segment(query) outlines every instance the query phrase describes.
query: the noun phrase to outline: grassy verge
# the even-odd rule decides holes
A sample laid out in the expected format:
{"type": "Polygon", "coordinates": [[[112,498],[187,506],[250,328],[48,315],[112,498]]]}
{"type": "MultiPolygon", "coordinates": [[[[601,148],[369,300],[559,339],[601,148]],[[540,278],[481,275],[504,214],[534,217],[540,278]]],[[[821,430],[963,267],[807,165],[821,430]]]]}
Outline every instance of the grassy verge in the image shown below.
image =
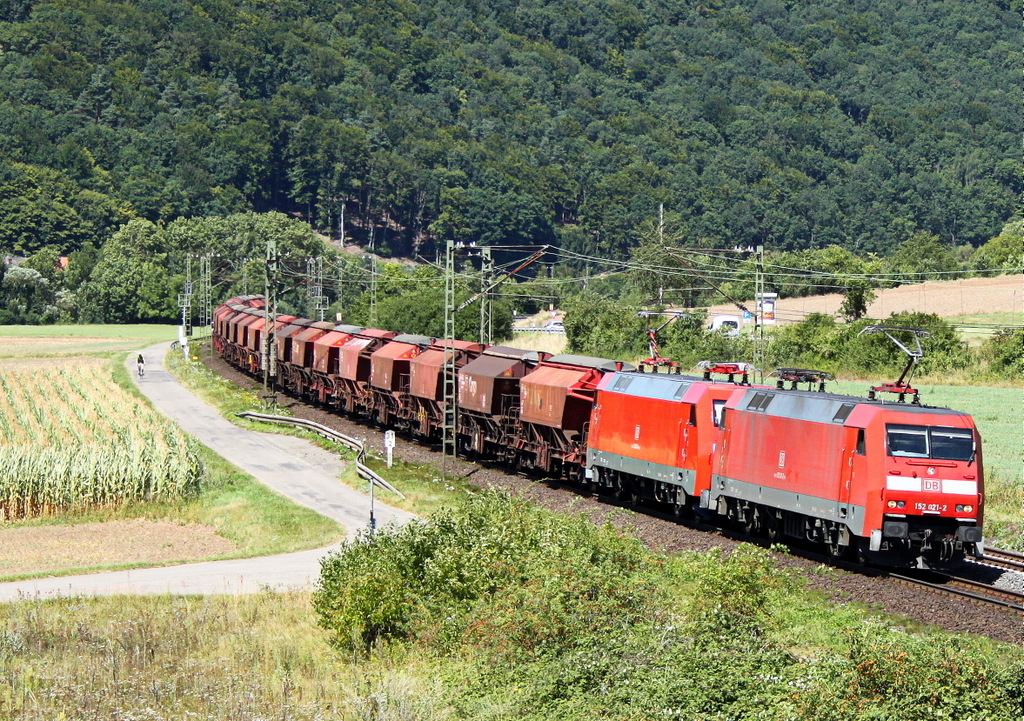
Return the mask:
{"type": "MultiPolygon", "coordinates": [[[[216,374],[200,363],[187,363],[179,355],[171,353],[165,361],[168,369],[190,390],[216,409],[226,418],[237,425],[253,430],[286,434],[304,438],[351,460],[355,456],[351,451],[316,434],[297,428],[245,420],[237,417],[237,412],[256,411],[288,415],[286,411],[269,409],[262,404],[258,393],[245,390],[216,374]]],[[[442,478],[440,470],[435,463],[415,464],[396,460],[391,468],[387,468],[386,462],[370,449],[365,464],[381,475],[405,495],[405,501],[378,488],[376,498],[389,505],[421,515],[429,515],[438,509],[449,505],[475,488],[466,478],[442,478]]],[[[359,491],[368,491],[368,482],[358,476],[353,463],[340,479],[359,491]]]]}
{"type": "Polygon", "coordinates": [[[415,549],[433,548],[443,563],[428,563],[410,585],[389,583],[410,557],[402,538],[380,538],[378,564],[352,564],[339,586],[351,597],[393,612],[408,604],[407,632],[389,639],[381,635],[372,649],[354,647],[317,626],[309,593],[268,593],[239,597],[130,597],[26,601],[6,606],[0,624],[0,657],[5,681],[0,717],[30,720],[57,718],[72,708],[80,718],[186,719],[191,718],[383,719],[433,721],[457,718],[531,720],[600,718],[685,720],[710,718],[857,721],[884,718],[979,718],[1008,721],[1016,718],[1011,700],[1024,688],[1021,648],[970,636],[953,636],[919,625],[907,626],[870,610],[800,590],[801,578],[776,567],[764,551],[743,547],[728,558],[700,552],[661,557],[582,519],[514,506],[499,520],[456,514],[435,534],[406,535],[415,549]],[[463,581],[458,586],[445,582],[451,573],[463,581]]]}

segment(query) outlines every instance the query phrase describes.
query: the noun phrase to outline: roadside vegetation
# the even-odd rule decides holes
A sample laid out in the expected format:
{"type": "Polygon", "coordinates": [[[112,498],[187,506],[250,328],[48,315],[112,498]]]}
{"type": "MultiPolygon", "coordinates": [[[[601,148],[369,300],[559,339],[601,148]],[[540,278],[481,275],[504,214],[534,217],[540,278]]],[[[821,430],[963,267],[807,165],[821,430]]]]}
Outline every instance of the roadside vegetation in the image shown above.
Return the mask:
{"type": "Polygon", "coordinates": [[[320,588],[313,594],[266,593],[239,597],[128,597],[22,602],[6,606],[0,629],[0,662],[7,690],[0,697],[0,716],[25,721],[54,718],[73,708],[78,719],[249,719],[437,721],[462,718],[540,721],[609,718],[630,720],[723,718],[789,721],[867,721],[880,718],[1017,720],[1024,709],[1024,652],[1017,646],[917,627],[910,631],[868,609],[846,605],[800,590],[801,578],[776,566],[767,551],[741,545],[727,557],[715,551],[664,556],[649,552],[629,534],[594,525],[584,517],[548,512],[500,494],[477,494],[423,523],[349,542],[325,564],[320,588]]]}
{"type": "MultiPolygon", "coordinates": [[[[313,604],[333,643],[344,653],[374,660],[416,657],[434,659],[447,691],[446,707],[462,718],[580,719],[598,717],[630,719],[836,719],[969,717],[1011,720],[1020,712],[1024,667],[1020,649],[937,633],[910,634],[870,618],[863,610],[831,607],[800,592],[800,578],[776,567],[767,551],[742,545],[726,558],[716,552],[663,556],[647,552],[638,541],[609,527],[595,527],[587,518],[545,511],[500,494],[481,493],[425,522],[350,542],[326,562],[313,604]]],[[[402,699],[381,699],[397,708],[402,699]]]]}

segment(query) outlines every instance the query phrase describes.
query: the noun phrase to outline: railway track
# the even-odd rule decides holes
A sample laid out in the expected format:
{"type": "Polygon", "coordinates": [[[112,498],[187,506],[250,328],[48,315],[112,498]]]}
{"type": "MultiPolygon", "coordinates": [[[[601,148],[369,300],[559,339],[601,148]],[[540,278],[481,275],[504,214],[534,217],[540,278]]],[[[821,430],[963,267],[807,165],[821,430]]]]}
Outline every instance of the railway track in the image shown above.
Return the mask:
{"type": "Polygon", "coordinates": [[[976,562],[1004,569],[1024,573],[1024,554],[1014,551],[991,548],[992,549],[986,549],[983,558],[976,562]]]}
{"type": "MultiPolygon", "coordinates": [[[[1024,593],[996,587],[989,583],[966,577],[928,571],[919,576],[893,572],[886,569],[860,564],[835,558],[786,543],[792,555],[862,575],[883,579],[903,586],[926,590],[932,593],[961,599],[974,604],[991,606],[1024,614],[1024,593]]],[[[749,543],[767,548],[773,545],[763,537],[749,535],[737,530],[708,524],[692,518],[682,519],[659,509],[646,505],[640,507],[613,497],[596,494],[600,501],[605,504],[640,510],[644,513],[670,522],[681,523],[698,530],[722,536],[731,540],[749,543]]],[[[997,565],[989,560],[990,555],[1000,562],[997,568],[1024,573],[1024,554],[996,549],[989,549],[983,560],[985,564],[997,565]]],[[[582,490],[572,485],[545,479],[545,485],[580,494],[582,490]]]]}
{"type": "Polygon", "coordinates": [[[1024,593],[998,588],[983,582],[957,576],[935,574],[937,578],[930,580],[921,577],[892,573],[885,575],[894,582],[911,587],[925,588],[938,594],[962,598],[974,603],[996,606],[1024,614],[1024,593]]]}
{"type": "MultiPolygon", "coordinates": [[[[974,586],[968,583],[958,586],[950,578],[933,577],[930,581],[909,577],[904,579],[888,578],[886,570],[835,559],[826,555],[792,546],[789,554],[814,563],[833,566],[857,576],[876,579],[877,583],[889,584],[892,589],[914,586],[921,600],[899,593],[866,591],[865,599],[881,599],[893,612],[909,615],[960,632],[983,634],[1013,643],[1020,643],[1020,618],[1024,611],[1024,598],[995,590],[999,598],[993,598],[985,584],[974,586]],[[934,606],[923,602],[925,596],[933,593],[948,600],[962,602],[974,610],[964,609],[964,613],[952,613],[941,604],[934,606]]],[[[772,544],[764,538],[747,535],[738,529],[713,526],[694,518],[683,519],[670,512],[644,505],[641,509],[626,500],[589,492],[572,485],[540,478],[533,474],[515,472],[505,467],[486,462],[475,462],[477,467],[513,478],[520,476],[531,484],[546,487],[554,491],[567,491],[612,506],[639,511],[660,521],[721,537],[734,542],[747,542],[767,548],[772,544]]],[[[309,409],[297,415],[306,415],[331,425],[337,423],[341,429],[350,424],[354,425],[351,433],[365,431],[365,426],[353,420],[293,401],[299,407],[309,409]]],[[[416,458],[416,462],[437,462],[436,453],[418,444],[407,444],[423,457],[416,458]]],[[[239,381],[245,376],[222,362],[211,368],[233,380],[239,381]]],[[[844,581],[840,586],[850,588],[854,598],[866,586],[844,581]]],[[[992,565],[987,568],[994,578],[1004,570],[992,565]]],[[[1021,555],[1008,551],[1009,561],[1022,560],[1021,555]]],[[[989,549],[989,555],[997,555],[1000,551],[989,549]]]]}

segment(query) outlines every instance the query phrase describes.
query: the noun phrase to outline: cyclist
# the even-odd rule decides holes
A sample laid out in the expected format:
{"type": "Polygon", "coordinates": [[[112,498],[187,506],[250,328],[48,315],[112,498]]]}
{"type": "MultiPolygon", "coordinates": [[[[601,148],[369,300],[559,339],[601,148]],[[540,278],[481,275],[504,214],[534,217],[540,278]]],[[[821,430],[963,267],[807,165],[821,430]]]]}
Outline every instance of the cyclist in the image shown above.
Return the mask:
{"type": "Polygon", "coordinates": [[[145,367],[145,361],[144,356],[140,353],[137,357],[137,364],[138,374],[140,378],[144,377],[145,367]]]}

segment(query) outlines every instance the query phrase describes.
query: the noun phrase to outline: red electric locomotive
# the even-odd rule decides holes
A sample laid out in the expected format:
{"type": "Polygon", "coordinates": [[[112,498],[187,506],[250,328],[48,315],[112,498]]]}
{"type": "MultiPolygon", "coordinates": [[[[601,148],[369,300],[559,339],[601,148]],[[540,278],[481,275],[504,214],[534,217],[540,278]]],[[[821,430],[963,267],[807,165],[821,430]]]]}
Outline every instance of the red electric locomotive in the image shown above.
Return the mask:
{"type": "Polygon", "coordinates": [[[953,410],[799,390],[748,389],[730,399],[724,408],[711,488],[701,496],[700,505],[774,537],[785,534],[823,544],[836,556],[855,551],[860,557],[898,566],[935,567],[955,564],[967,554],[982,555],[981,506],[983,490],[979,435],[970,416],[953,410]]]}
{"type": "Polygon", "coordinates": [[[598,387],[597,398],[592,414],[587,457],[587,476],[595,486],[627,496],[633,501],[645,499],[667,504],[678,514],[693,505],[694,499],[710,488],[713,454],[719,432],[718,420],[728,399],[746,389],[731,382],[716,382],[695,377],[668,374],[625,372],[607,375],[598,387]]]}

